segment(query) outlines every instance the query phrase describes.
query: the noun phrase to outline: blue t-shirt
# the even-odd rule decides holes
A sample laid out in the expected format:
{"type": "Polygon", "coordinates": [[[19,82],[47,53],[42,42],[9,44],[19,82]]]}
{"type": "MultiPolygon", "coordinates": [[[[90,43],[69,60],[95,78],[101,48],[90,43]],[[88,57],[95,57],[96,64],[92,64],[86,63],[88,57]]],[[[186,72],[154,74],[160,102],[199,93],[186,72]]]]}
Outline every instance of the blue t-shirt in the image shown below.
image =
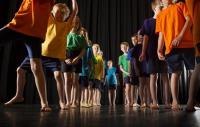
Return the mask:
{"type": "Polygon", "coordinates": [[[115,67],[111,67],[113,68],[107,69],[107,71],[106,80],[108,85],[110,86],[113,85],[117,85],[117,81],[116,72],[116,68],[115,67]]]}
{"type": "Polygon", "coordinates": [[[147,55],[149,59],[157,58],[158,57],[157,55],[158,39],[158,34],[155,33],[155,31],[156,19],[152,18],[147,19],[145,20],[140,32],[141,35],[147,35],[149,38],[147,50],[147,55]]]}
{"type": "Polygon", "coordinates": [[[81,72],[80,76],[89,76],[89,71],[90,67],[89,66],[89,62],[93,57],[92,47],[88,46],[86,49],[86,52],[82,58],[82,74],[81,72]]]}

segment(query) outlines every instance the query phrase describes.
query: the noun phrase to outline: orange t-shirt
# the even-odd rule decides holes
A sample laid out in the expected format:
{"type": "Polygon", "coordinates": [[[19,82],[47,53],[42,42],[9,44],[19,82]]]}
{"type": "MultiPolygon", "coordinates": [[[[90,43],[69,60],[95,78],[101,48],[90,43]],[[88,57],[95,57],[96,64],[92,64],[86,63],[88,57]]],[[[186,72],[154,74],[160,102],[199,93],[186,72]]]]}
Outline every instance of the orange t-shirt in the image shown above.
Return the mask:
{"type": "MultiPolygon", "coordinates": [[[[193,31],[193,38],[196,46],[196,43],[200,43],[200,15],[199,17],[200,11],[200,0],[186,0],[186,4],[190,13],[191,17],[192,17],[193,25],[192,29],[193,31]]],[[[200,56],[200,52],[196,49],[196,56],[200,56]]]]}
{"type": "Polygon", "coordinates": [[[15,31],[22,33],[26,35],[35,37],[40,38],[44,40],[45,38],[47,28],[48,20],[53,4],[53,0],[23,0],[23,1],[18,11],[15,15],[11,22],[7,24],[6,28],[7,27],[15,31]]]}
{"type": "MultiPolygon", "coordinates": [[[[173,4],[168,7],[161,12],[160,13],[157,17],[156,20],[156,33],[161,32],[162,32],[164,38],[165,46],[166,49],[165,54],[169,54],[172,48],[171,43],[180,33],[184,25],[186,20],[185,19],[186,16],[189,16],[189,14],[188,10],[186,6],[183,2],[178,2],[180,3],[173,4]]],[[[188,28],[185,32],[182,40],[177,48],[193,48],[194,46],[193,42],[192,33],[189,27],[188,28]]]]}

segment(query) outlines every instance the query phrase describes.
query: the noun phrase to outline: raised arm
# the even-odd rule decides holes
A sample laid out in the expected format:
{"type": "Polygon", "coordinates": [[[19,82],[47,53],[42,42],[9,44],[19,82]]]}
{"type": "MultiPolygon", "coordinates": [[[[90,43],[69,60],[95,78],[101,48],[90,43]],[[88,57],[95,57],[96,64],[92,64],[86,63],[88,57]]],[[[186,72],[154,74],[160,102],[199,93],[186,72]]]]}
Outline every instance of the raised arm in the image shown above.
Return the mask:
{"type": "Polygon", "coordinates": [[[78,13],[78,5],[76,0],[72,0],[72,11],[70,15],[69,20],[72,21],[76,18],[75,17],[78,13]]]}

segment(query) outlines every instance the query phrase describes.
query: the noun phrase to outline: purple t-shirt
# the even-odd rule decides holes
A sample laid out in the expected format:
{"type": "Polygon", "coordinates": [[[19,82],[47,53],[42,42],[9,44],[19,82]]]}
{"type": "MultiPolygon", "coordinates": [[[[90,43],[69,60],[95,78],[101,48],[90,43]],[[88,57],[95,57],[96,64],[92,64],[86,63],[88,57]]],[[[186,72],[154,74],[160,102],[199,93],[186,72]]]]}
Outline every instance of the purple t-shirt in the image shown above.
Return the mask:
{"type": "Polygon", "coordinates": [[[130,62],[131,68],[131,75],[136,76],[140,76],[142,74],[147,73],[147,64],[146,60],[142,62],[139,61],[139,57],[141,53],[142,49],[142,45],[140,44],[137,45],[133,47],[134,48],[129,49],[127,58],[130,62]]]}
{"type": "Polygon", "coordinates": [[[157,55],[158,39],[158,34],[155,33],[155,31],[156,19],[152,18],[147,19],[145,20],[140,32],[141,35],[147,35],[149,38],[147,50],[147,55],[149,59],[155,58],[159,57],[157,55]]]}

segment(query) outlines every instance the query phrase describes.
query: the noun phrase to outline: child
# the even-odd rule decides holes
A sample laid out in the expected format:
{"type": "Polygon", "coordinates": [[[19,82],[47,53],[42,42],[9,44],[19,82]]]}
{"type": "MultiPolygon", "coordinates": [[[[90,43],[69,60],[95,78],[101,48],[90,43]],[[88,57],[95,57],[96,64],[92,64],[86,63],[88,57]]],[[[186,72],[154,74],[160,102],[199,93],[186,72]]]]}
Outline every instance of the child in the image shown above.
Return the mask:
{"type": "Polygon", "coordinates": [[[0,39],[3,44],[3,42],[7,42],[10,40],[17,40],[21,41],[25,44],[28,51],[28,55],[30,60],[31,70],[33,73],[41,102],[41,111],[50,111],[51,109],[49,108],[46,94],[46,90],[44,73],[42,67],[40,58],[41,56],[41,44],[44,40],[47,28],[48,20],[51,9],[55,1],[51,0],[23,0],[23,1],[18,11],[15,15],[11,22],[1,29],[0,30],[0,39]]]}
{"type": "Polygon", "coordinates": [[[108,84],[109,92],[109,96],[108,94],[109,100],[109,105],[114,106],[115,106],[116,96],[117,82],[116,72],[116,68],[112,66],[114,65],[113,64],[112,60],[109,60],[107,63],[107,71],[106,80],[106,84],[108,84]]]}
{"type": "Polygon", "coordinates": [[[171,78],[171,84],[172,100],[173,98],[172,105],[172,110],[176,111],[182,109],[179,105],[178,98],[178,83],[179,77],[182,69],[181,66],[183,61],[185,65],[187,70],[193,70],[195,62],[194,53],[194,46],[192,36],[192,34],[190,30],[190,17],[186,6],[183,2],[179,2],[175,4],[172,4],[172,0],[162,0],[162,3],[164,7],[162,11],[158,15],[156,19],[156,30],[157,34],[159,31],[158,47],[157,51],[159,59],[162,60],[166,60],[169,68],[169,73],[172,73],[171,78]],[[165,43],[166,52],[165,50],[166,59],[165,56],[164,58],[163,51],[163,47],[165,43]]]}
{"type": "Polygon", "coordinates": [[[103,63],[104,65],[103,59],[101,54],[99,54],[100,50],[100,46],[97,44],[93,44],[92,48],[96,64],[95,62],[94,67],[94,75],[93,80],[94,78],[93,83],[93,105],[96,106],[101,106],[100,99],[101,101],[101,90],[100,92],[101,86],[101,81],[104,75],[104,67],[103,63]]]}
{"type": "Polygon", "coordinates": [[[131,38],[132,40],[133,48],[130,49],[128,54],[128,58],[130,61],[131,76],[133,81],[135,82],[134,91],[134,107],[138,107],[137,100],[138,95],[137,93],[138,85],[139,87],[139,91],[141,103],[141,107],[144,108],[146,107],[146,100],[147,102],[146,94],[146,90],[148,87],[148,75],[146,71],[146,61],[140,62],[139,61],[139,56],[141,52],[142,48],[142,36],[140,35],[136,35],[131,38]],[[138,79],[139,77],[139,81],[138,79]]]}
{"type": "MultiPolygon", "coordinates": [[[[49,20],[45,43],[42,44],[42,61],[43,67],[47,70],[51,71],[54,73],[54,77],[56,81],[58,93],[60,100],[59,102],[61,109],[66,109],[65,104],[63,87],[63,83],[61,69],[60,65],[61,67],[60,61],[63,61],[65,58],[65,49],[66,41],[65,36],[67,32],[68,34],[73,25],[72,24],[74,18],[77,12],[77,5],[75,0],[73,0],[73,11],[68,19],[69,14],[69,10],[66,4],[59,3],[53,6],[52,15],[50,15],[49,20]],[[63,22],[67,19],[65,18],[68,18],[67,22],[63,22]],[[57,33],[52,32],[52,31],[56,31],[57,33]],[[56,36],[59,34],[61,36],[56,36]]],[[[25,83],[25,72],[30,69],[30,61],[28,57],[27,57],[18,68],[17,71],[17,89],[15,97],[12,98],[9,102],[5,103],[5,105],[9,105],[13,104],[17,102],[20,102],[24,100],[23,96],[23,92],[25,83]]]]}
{"type": "Polygon", "coordinates": [[[161,9],[159,2],[152,2],[152,9],[154,12],[154,16],[151,18],[145,20],[141,30],[140,33],[140,34],[144,36],[143,39],[143,43],[142,52],[140,56],[140,61],[142,61],[145,59],[146,55],[148,56],[147,60],[148,66],[148,72],[150,75],[150,89],[152,100],[151,108],[154,109],[159,109],[157,97],[157,80],[158,74],[161,74],[161,78],[163,82],[165,90],[164,92],[165,94],[165,102],[166,108],[170,108],[169,99],[169,83],[167,73],[167,65],[165,61],[161,61],[158,59],[157,52],[157,48],[158,36],[155,32],[156,18],[159,13],[160,13],[161,9]]]}
{"type": "Polygon", "coordinates": [[[81,59],[83,56],[85,52],[86,43],[84,37],[79,35],[80,30],[81,26],[80,20],[78,16],[77,15],[74,22],[74,26],[71,31],[70,34],[67,35],[67,57],[65,61],[65,62],[62,63],[62,72],[64,72],[65,87],[66,93],[67,103],[67,107],[76,108],[79,104],[79,73],[81,73],[82,62],[81,59]]]}
{"type": "Polygon", "coordinates": [[[197,64],[196,65],[190,81],[189,92],[189,99],[188,99],[186,111],[191,112],[191,111],[195,111],[194,107],[196,102],[195,101],[196,96],[199,89],[199,86],[197,86],[199,82],[199,80],[200,64],[200,26],[199,28],[200,20],[199,16],[200,10],[200,1],[198,0],[186,0],[186,4],[190,13],[191,17],[192,17],[193,25],[193,37],[195,45],[196,59],[197,64]]]}
{"type": "Polygon", "coordinates": [[[125,86],[125,91],[126,103],[127,101],[126,105],[128,106],[132,106],[133,104],[132,99],[133,101],[133,97],[131,93],[132,91],[133,86],[131,86],[135,83],[132,83],[130,79],[129,66],[129,60],[127,58],[128,54],[129,46],[128,42],[122,42],[120,45],[121,51],[124,53],[120,56],[119,57],[118,64],[120,68],[120,70],[123,74],[123,79],[125,86]]]}
{"type": "Polygon", "coordinates": [[[85,38],[87,43],[86,52],[82,58],[82,71],[80,75],[79,83],[82,87],[81,94],[81,105],[82,107],[86,107],[87,108],[91,106],[89,103],[89,75],[91,68],[91,63],[93,56],[94,58],[92,50],[91,43],[88,38],[88,34],[86,30],[83,28],[81,28],[81,30],[80,35],[81,35],[85,38]]]}

